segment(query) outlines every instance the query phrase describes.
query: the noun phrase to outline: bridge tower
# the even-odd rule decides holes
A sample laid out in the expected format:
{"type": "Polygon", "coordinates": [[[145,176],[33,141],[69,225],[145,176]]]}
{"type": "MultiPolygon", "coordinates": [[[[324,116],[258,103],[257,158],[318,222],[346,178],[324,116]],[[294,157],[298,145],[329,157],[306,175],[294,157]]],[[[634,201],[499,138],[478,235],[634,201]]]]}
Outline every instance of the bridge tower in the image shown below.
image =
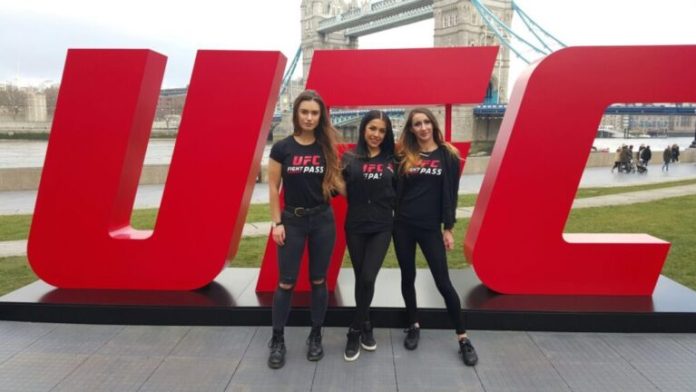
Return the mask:
{"type": "MultiPolygon", "coordinates": [[[[509,41],[505,45],[499,40],[508,40],[514,11],[512,0],[308,0],[301,0],[301,15],[303,78],[306,82],[312,56],[315,49],[354,49],[358,47],[358,37],[431,18],[434,22],[434,47],[459,46],[500,46],[499,53],[484,102],[489,104],[506,103],[510,56],[509,41]],[[506,26],[494,32],[491,27],[491,23],[502,24],[506,26]]],[[[474,118],[474,105],[468,106],[455,106],[452,111],[453,136],[455,140],[494,141],[502,119],[492,117],[474,118]]],[[[436,110],[442,119],[445,110],[436,110]]]]}
{"type": "Polygon", "coordinates": [[[303,85],[306,81],[313,53],[315,49],[357,49],[358,45],[358,41],[357,37],[347,37],[340,31],[327,34],[322,34],[317,31],[320,22],[324,19],[339,15],[350,9],[360,10],[360,5],[354,0],[347,4],[342,0],[301,0],[301,38],[303,77],[303,85]]]}
{"type": "MultiPolygon", "coordinates": [[[[493,32],[488,29],[481,17],[470,0],[433,0],[434,42],[434,47],[461,46],[486,46],[499,45],[499,52],[486,96],[486,103],[507,103],[507,89],[510,64],[510,49],[499,42],[493,32]]],[[[453,130],[453,138],[460,140],[493,140],[497,134],[501,119],[483,119],[475,120],[472,107],[454,107],[452,112],[453,130]]],[[[483,0],[482,3],[500,19],[506,26],[511,26],[513,14],[512,0],[483,0]]]]}

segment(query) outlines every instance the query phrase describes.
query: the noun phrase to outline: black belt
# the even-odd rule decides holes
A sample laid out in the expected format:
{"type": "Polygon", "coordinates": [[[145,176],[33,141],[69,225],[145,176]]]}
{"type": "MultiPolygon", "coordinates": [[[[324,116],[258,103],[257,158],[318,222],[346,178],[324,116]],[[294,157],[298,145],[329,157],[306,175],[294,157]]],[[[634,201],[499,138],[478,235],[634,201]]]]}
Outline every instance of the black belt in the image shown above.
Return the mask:
{"type": "Polygon", "coordinates": [[[299,207],[285,206],[284,210],[298,217],[308,216],[317,214],[322,212],[326,210],[329,206],[328,204],[322,204],[311,208],[299,207]]]}

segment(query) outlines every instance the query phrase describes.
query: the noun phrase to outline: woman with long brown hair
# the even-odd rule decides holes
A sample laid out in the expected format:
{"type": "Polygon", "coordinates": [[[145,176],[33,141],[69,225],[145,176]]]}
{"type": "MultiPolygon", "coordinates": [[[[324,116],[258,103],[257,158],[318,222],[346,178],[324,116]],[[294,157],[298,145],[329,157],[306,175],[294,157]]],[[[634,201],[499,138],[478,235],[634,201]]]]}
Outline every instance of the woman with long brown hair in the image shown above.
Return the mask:
{"type": "Polygon", "coordinates": [[[415,259],[416,245],[420,246],[435,281],[438,290],[444,299],[449,317],[455,328],[462,360],[468,366],[474,366],[478,359],[474,348],[467,336],[462,315],[460,299],[450,280],[447,262],[446,251],[453,249],[454,241],[452,230],[454,226],[460,174],[458,149],[445,141],[433,112],[425,108],[415,108],[409,113],[397,147],[397,154],[400,164],[397,186],[397,200],[393,236],[396,253],[402,276],[401,287],[409,321],[404,342],[405,347],[410,350],[416,349],[419,341],[420,327],[418,320],[415,285],[416,270],[415,259]]]}
{"type": "Polygon", "coordinates": [[[306,90],[297,97],[293,105],[293,134],[273,144],[268,165],[269,192],[272,226],[272,237],[278,248],[279,281],[274,296],[272,310],[273,335],[269,344],[270,350],[268,366],[275,369],[282,367],[285,362],[284,328],[290,311],[292,295],[306,242],[309,252],[309,268],[311,288],[311,320],[312,326],[308,341],[307,360],[318,361],[323,357],[321,329],[328,304],[328,294],[325,280],[335,240],[334,214],[329,203],[333,192],[343,188],[339,161],[336,149],[337,139],[336,131],[332,125],[324,101],[315,91],[306,90]],[[280,191],[281,183],[284,189],[284,209],[280,208],[280,191]]]}

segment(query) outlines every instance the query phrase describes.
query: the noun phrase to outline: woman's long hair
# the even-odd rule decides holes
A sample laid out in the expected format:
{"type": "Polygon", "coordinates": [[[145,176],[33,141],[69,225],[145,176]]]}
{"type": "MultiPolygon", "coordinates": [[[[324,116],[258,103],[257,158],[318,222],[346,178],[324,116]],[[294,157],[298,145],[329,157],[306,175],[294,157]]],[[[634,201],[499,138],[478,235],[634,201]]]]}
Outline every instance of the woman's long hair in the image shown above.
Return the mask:
{"type": "Polygon", "coordinates": [[[313,90],[305,90],[297,96],[293,104],[293,117],[294,135],[300,135],[302,131],[299,122],[299,117],[298,113],[300,104],[305,101],[314,101],[320,106],[320,116],[318,124],[314,131],[314,135],[317,142],[321,147],[326,163],[326,169],[322,184],[322,192],[324,197],[327,202],[331,199],[332,192],[338,188],[341,182],[340,167],[336,148],[338,141],[337,132],[331,123],[325,103],[319,94],[313,90]]]}
{"type": "Polygon", "coordinates": [[[458,157],[459,153],[457,149],[449,143],[445,141],[437,120],[432,112],[426,108],[415,108],[410,111],[399,139],[397,147],[397,156],[400,161],[400,174],[408,174],[411,168],[418,166],[421,160],[419,153],[420,149],[417,138],[413,132],[413,118],[415,114],[424,114],[431,122],[433,130],[433,137],[434,141],[438,146],[443,147],[450,153],[458,157]]]}
{"type": "Polygon", "coordinates": [[[355,154],[358,158],[363,159],[369,158],[369,151],[365,137],[366,129],[367,125],[374,119],[379,119],[385,121],[386,131],[383,141],[380,146],[381,153],[390,156],[394,156],[394,135],[391,121],[387,114],[378,110],[371,110],[363,116],[359,126],[359,135],[355,150],[355,154]]]}

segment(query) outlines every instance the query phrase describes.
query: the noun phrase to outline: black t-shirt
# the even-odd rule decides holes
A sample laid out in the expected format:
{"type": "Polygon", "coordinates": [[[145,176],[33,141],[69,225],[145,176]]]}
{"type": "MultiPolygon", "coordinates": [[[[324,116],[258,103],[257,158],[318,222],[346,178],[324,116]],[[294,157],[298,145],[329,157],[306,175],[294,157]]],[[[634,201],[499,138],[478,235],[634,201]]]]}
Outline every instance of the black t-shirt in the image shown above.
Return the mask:
{"type": "Polygon", "coordinates": [[[284,198],[285,206],[310,208],[326,203],[322,191],[322,184],[326,167],[325,160],[321,147],[316,141],[309,145],[301,145],[291,135],[274,144],[270,153],[270,158],[282,164],[281,174],[284,191],[284,198]]]}
{"type": "Polygon", "coordinates": [[[397,221],[402,221],[417,227],[439,230],[442,219],[442,194],[445,165],[443,161],[443,147],[439,147],[430,153],[420,153],[421,162],[419,166],[412,167],[407,175],[403,175],[401,179],[404,183],[397,215],[397,221]]]}
{"type": "Polygon", "coordinates": [[[382,153],[372,158],[360,159],[351,152],[346,152],[343,158],[343,168],[342,172],[346,185],[348,204],[348,209],[345,226],[346,230],[359,233],[373,233],[385,231],[391,231],[393,223],[393,213],[395,198],[395,184],[394,161],[392,156],[382,153]]]}

